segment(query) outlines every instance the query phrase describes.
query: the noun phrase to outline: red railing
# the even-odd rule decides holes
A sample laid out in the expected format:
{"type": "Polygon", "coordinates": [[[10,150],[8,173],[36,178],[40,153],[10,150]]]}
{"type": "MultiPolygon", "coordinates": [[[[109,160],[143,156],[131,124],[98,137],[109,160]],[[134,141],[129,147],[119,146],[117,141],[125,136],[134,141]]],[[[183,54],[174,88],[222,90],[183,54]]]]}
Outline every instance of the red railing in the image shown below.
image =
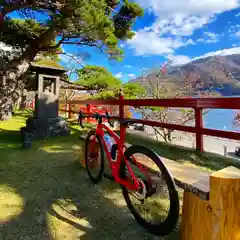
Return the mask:
{"type": "Polygon", "coordinates": [[[240,109],[240,98],[201,98],[161,99],[142,99],[132,100],[120,98],[116,100],[94,100],[72,101],[63,101],[59,104],[69,104],[70,107],[72,103],[73,104],[107,105],[119,105],[119,116],[116,117],[116,119],[124,119],[124,106],[143,107],[163,107],[186,108],[190,108],[194,109],[195,113],[195,126],[188,126],[173,124],[159,122],[147,120],[134,119],[136,123],[140,123],[142,124],[164,128],[177,130],[196,134],[196,149],[203,152],[203,135],[219,137],[237,140],[240,140],[240,132],[234,132],[218,130],[203,128],[203,109],[240,109]]]}

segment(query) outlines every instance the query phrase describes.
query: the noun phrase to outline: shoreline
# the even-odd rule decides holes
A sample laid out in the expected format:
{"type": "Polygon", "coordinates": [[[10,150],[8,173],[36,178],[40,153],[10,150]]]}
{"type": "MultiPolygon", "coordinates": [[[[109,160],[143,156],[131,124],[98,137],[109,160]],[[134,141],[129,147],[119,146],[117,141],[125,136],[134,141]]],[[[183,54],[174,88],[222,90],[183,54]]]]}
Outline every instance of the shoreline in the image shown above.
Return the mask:
{"type": "MultiPolygon", "coordinates": [[[[240,158],[235,155],[235,148],[239,146],[240,146],[240,141],[210,136],[203,136],[203,143],[204,151],[206,152],[215,153],[223,156],[230,157],[235,159],[240,160],[240,158]]],[[[182,132],[178,131],[175,131],[172,133],[173,139],[171,143],[172,144],[185,147],[194,149],[196,145],[195,142],[195,134],[191,133],[182,132]]],[[[153,131],[152,127],[148,126],[145,126],[145,131],[138,131],[131,128],[127,131],[137,134],[154,139],[159,141],[164,142],[164,141],[159,135],[157,140],[156,136],[153,131]]]]}

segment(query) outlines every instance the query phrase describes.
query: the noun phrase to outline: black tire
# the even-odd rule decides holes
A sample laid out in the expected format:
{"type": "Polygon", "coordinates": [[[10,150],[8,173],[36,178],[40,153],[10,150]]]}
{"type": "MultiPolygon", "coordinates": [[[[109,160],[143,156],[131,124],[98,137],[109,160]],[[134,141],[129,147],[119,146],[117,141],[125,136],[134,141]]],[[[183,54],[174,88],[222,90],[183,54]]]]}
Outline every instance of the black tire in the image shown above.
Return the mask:
{"type": "MultiPolygon", "coordinates": [[[[142,226],[149,232],[154,235],[163,236],[168,234],[174,230],[178,222],[179,214],[179,199],[178,194],[174,180],[163,162],[159,158],[157,154],[153,151],[145,146],[139,145],[133,145],[128,148],[125,152],[125,157],[131,164],[131,156],[134,154],[143,154],[152,160],[156,165],[160,172],[164,178],[166,183],[170,200],[170,205],[167,217],[162,222],[152,223],[144,219],[138,212],[135,208],[130,198],[128,189],[121,185],[123,195],[130,211],[138,223],[142,226]]],[[[123,160],[120,170],[120,176],[124,178],[125,174],[125,163],[123,160]]]]}
{"type": "Polygon", "coordinates": [[[95,130],[91,130],[88,134],[85,140],[85,161],[86,167],[89,177],[92,181],[92,182],[96,184],[100,182],[102,179],[103,174],[104,170],[104,152],[103,145],[99,136],[97,135],[95,130]],[[89,145],[91,137],[94,137],[92,136],[96,136],[97,140],[99,144],[100,152],[100,167],[99,171],[96,176],[94,175],[93,174],[90,166],[89,159],[90,161],[89,152],[89,145]]]}

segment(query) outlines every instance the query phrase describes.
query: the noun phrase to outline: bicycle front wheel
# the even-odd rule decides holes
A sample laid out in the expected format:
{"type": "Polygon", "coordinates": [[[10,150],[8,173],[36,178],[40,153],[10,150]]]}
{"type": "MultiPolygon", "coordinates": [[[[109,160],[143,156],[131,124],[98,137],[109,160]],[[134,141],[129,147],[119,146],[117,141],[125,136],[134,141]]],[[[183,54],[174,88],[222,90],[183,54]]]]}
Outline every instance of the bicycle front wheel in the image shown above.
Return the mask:
{"type": "MultiPolygon", "coordinates": [[[[151,233],[156,235],[163,236],[168,234],[173,231],[177,224],[179,215],[179,199],[175,184],[173,179],[166,167],[157,154],[147,147],[140,145],[132,145],[125,152],[125,157],[138,181],[140,186],[137,191],[132,191],[121,185],[124,198],[130,211],[138,223],[151,233]]],[[[128,181],[132,181],[132,179],[125,162],[123,160],[120,170],[120,176],[128,181]]]]}

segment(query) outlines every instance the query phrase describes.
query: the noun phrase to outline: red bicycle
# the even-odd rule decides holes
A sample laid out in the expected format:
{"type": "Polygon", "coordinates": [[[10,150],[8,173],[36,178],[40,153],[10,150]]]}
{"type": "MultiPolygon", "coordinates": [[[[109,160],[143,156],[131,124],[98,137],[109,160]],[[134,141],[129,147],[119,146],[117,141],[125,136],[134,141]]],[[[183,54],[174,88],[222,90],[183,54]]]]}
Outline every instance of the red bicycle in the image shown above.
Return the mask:
{"type": "Polygon", "coordinates": [[[90,178],[95,184],[99,183],[103,177],[113,180],[121,186],[123,195],[129,209],[136,221],[151,233],[157,235],[165,235],[169,233],[175,228],[178,221],[179,211],[179,199],[174,180],[164,164],[156,153],[147,147],[142,145],[133,145],[126,148],[125,141],[126,129],[128,125],[134,123],[132,119],[122,121],[120,129],[120,137],[105,124],[102,122],[103,118],[106,118],[112,127],[111,118],[108,114],[104,115],[97,114],[85,115],[80,111],[79,116],[80,127],[84,128],[82,119],[86,117],[90,117],[94,118],[98,121],[96,129],[90,130],[85,141],[85,162],[87,171],[90,178]],[[105,153],[112,173],[110,174],[104,173],[105,153]]]}

